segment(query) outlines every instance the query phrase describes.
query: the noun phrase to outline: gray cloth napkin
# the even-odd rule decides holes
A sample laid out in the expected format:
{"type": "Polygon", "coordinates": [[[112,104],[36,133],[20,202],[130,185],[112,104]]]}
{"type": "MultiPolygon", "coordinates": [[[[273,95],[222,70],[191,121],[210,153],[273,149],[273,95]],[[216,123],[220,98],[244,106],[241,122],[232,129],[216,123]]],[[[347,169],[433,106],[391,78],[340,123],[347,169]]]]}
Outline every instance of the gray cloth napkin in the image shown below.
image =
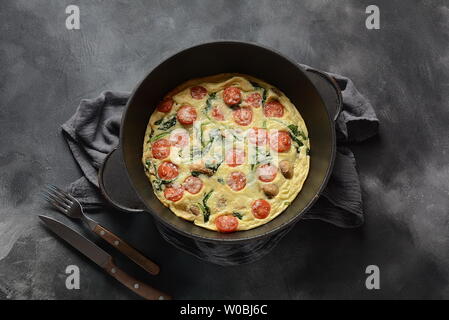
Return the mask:
{"type": "MultiPolygon", "coordinates": [[[[352,81],[344,76],[328,73],[335,78],[342,91],[343,99],[343,109],[337,121],[338,150],[333,171],[327,186],[319,199],[312,209],[303,215],[303,219],[318,219],[340,227],[350,228],[360,226],[364,221],[360,181],[359,180],[354,155],[347,146],[352,142],[360,142],[376,134],[378,129],[378,120],[371,105],[367,100],[355,87],[352,81]]],[[[103,201],[98,191],[97,173],[107,154],[116,147],[118,143],[121,117],[130,93],[106,91],[96,98],[91,100],[82,100],[75,113],[67,122],[62,125],[62,129],[70,149],[84,176],[69,185],[68,191],[77,198],[87,209],[101,206],[103,201]]]]}

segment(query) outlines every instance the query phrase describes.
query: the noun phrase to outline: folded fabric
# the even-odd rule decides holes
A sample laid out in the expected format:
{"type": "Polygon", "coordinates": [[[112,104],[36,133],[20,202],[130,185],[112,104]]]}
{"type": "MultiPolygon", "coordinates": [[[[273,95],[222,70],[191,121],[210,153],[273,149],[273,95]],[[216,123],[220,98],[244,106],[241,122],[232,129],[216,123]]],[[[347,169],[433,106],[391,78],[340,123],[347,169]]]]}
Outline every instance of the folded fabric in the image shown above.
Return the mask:
{"type": "MultiPolygon", "coordinates": [[[[308,212],[303,215],[303,219],[318,219],[340,227],[350,228],[360,226],[364,221],[361,188],[354,156],[347,145],[352,142],[360,142],[376,134],[378,129],[378,120],[370,103],[355,87],[351,80],[340,75],[327,73],[335,78],[342,91],[343,101],[343,108],[337,120],[337,142],[338,148],[334,168],[327,186],[318,201],[308,212]]],[[[83,176],[68,187],[68,191],[79,200],[87,209],[100,206],[103,202],[98,190],[97,173],[107,154],[118,145],[121,118],[130,93],[106,91],[96,98],[89,100],[82,100],[75,113],[62,127],[63,132],[73,156],[83,172],[83,176]]]]}

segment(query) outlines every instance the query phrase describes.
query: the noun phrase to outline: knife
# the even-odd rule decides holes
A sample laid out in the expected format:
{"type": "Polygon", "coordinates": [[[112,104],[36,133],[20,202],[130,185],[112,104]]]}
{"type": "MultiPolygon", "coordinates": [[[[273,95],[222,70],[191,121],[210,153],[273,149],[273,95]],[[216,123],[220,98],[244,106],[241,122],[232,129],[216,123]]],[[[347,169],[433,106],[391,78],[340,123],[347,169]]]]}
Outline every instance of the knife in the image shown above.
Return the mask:
{"type": "Polygon", "coordinates": [[[103,268],[106,272],[132,291],[144,298],[150,300],[171,300],[170,296],[141,282],[136,280],[120,269],[116,266],[111,255],[106,252],[95,244],[71,228],[47,216],[39,215],[39,217],[50,230],[63,239],[98,265],[103,268]]]}

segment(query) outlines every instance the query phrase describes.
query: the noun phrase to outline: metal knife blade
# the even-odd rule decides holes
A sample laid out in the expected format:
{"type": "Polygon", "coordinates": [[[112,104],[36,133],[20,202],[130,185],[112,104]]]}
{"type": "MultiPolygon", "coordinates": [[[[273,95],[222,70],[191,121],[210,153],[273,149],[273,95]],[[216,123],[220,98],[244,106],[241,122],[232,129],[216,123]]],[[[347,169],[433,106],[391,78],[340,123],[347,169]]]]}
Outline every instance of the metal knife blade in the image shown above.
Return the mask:
{"type": "Polygon", "coordinates": [[[82,253],[100,266],[104,268],[107,264],[112,258],[109,254],[92,242],[80,234],[76,231],[69,227],[56,220],[46,216],[40,215],[38,216],[51,231],[52,231],[82,253]]]}

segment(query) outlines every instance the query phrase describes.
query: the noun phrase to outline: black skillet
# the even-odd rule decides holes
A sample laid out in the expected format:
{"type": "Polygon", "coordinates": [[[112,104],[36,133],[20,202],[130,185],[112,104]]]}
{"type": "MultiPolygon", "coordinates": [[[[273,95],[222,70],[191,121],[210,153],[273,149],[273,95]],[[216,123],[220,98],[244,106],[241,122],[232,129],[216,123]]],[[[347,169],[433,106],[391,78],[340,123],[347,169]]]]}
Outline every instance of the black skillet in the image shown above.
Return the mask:
{"type": "Polygon", "coordinates": [[[341,110],[341,94],[333,79],[315,70],[303,68],[274,50],[250,43],[226,41],[202,44],[182,51],[165,60],[149,73],[133,92],[122,119],[119,148],[108,156],[100,172],[100,185],[104,195],[118,209],[129,212],[149,212],[156,218],[159,228],[179,236],[183,239],[227,244],[258,240],[275,236],[299,219],[315,202],[326,185],[332,169],[336,150],[336,138],[334,122],[341,110]],[[311,162],[309,174],[300,193],[287,209],[275,219],[264,225],[251,230],[225,234],[207,230],[177,217],[157,199],[145,174],[141,160],[144,135],[149,119],[155,107],[165,94],[182,83],[191,79],[220,73],[239,73],[251,75],[275,86],[285,93],[299,110],[308,128],[311,145],[311,162]],[[123,164],[132,188],[125,177],[118,175],[114,176],[103,174],[108,166],[108,171],[118,172],[123,164]],[[318,91],[316,85],[318,77],[328,83],[327,88],[318,91]],[[329,97],[323,97],[329,89],[334,91],[332,97],[333,101],[329,104],[329,97]],[[120,187],[120,192],[115,192],[113,199],[108,189],[120,187]],[[138,196],[139,201],[132,200],[134,191],[138,196]]]}

